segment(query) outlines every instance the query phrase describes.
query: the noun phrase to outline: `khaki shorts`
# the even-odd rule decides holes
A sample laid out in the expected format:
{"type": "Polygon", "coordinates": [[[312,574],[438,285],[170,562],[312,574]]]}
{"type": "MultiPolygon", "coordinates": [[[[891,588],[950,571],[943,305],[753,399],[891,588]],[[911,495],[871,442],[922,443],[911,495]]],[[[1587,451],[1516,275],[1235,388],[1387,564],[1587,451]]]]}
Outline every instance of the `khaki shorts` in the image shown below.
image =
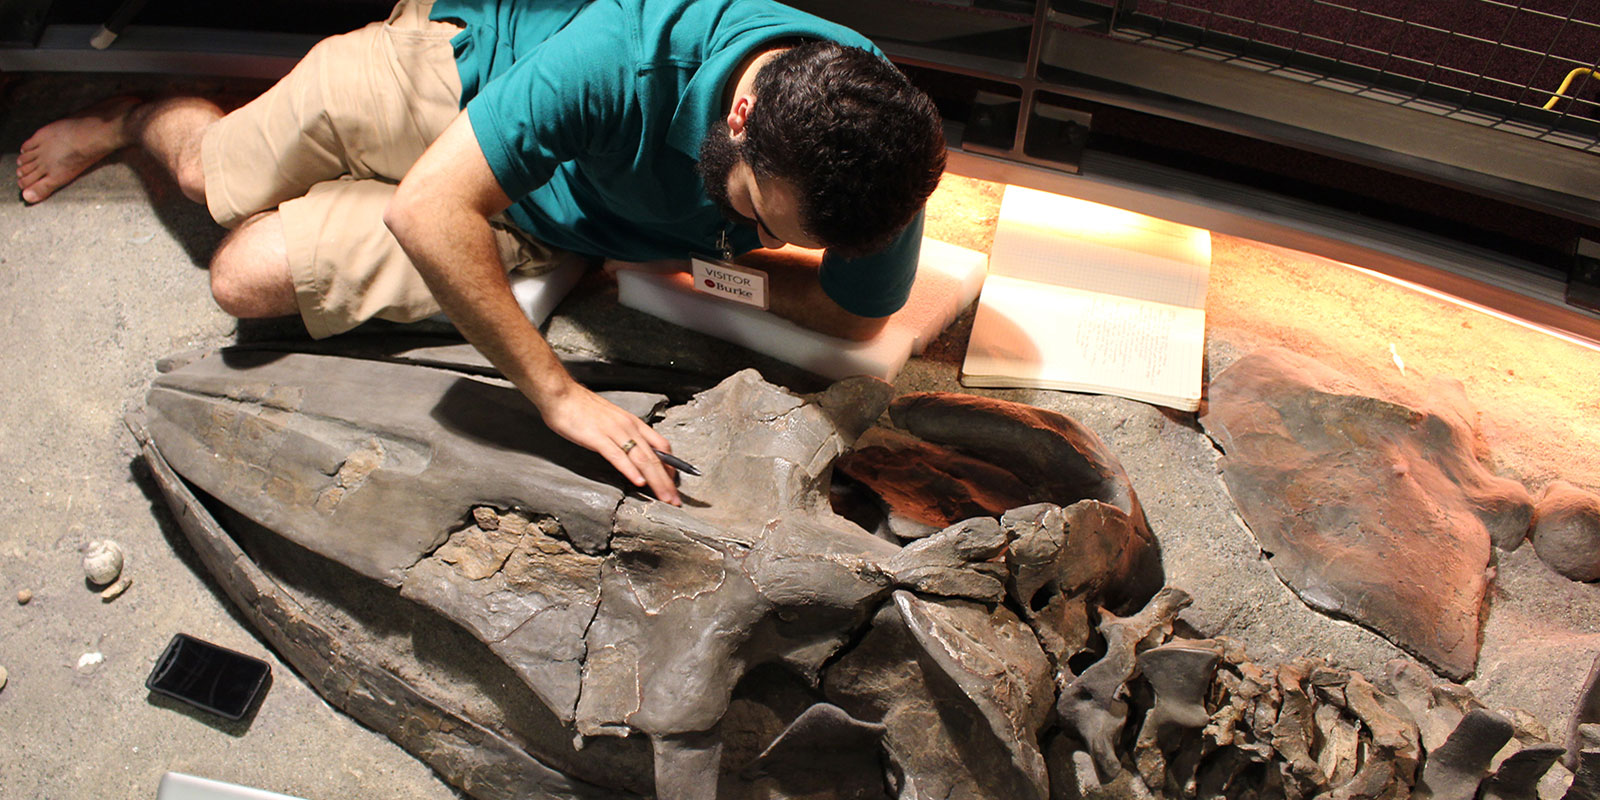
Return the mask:
{"type": "MultiPolygon", "coordinates": [[[[372,317],[407,323],[435,315],[440,307],[381,219],[400,179],[459,112],[460,83],[450,39],[461,29],[455,24],[427,20],[433,0],[400,0],[389,20],[319,42],[291,72],[261,96],[210,126],[201,143],[208,210],[217,222],[232,229],[254,214],[278,208],[285,232],[289,265],[301,315],[310,333],[318,339],[345,331],[372,317]]],[[[543,245],[497,218],[493,226],[505,269],[538,274],[570,256],[543,245]]]]}

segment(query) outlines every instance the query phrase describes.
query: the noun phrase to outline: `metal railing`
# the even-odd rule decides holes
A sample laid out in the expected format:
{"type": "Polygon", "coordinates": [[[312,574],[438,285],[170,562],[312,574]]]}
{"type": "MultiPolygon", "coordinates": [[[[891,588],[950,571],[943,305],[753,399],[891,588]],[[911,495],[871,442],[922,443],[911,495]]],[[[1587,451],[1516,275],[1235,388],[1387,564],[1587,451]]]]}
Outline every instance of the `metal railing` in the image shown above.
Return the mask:
{"type": "Polygon", "coordinates": [[[1600,5],[1582,0],[1344,0],[1057,0],[1052,6],[1062,12],[1103,21],[1110,36],[1457,119],[1600,154],[1600,78],[1593,73],[1600,56],[1600,5]]]}

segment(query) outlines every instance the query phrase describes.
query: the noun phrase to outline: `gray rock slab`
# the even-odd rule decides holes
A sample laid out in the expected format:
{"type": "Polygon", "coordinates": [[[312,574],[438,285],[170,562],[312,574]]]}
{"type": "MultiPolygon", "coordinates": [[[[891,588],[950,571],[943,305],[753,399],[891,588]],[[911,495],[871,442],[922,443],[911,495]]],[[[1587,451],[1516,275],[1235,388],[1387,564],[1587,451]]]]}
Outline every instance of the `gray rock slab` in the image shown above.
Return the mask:
{"type": "Polygon", "coordinates": [[[947,694],[945,702],[966,702],[976,710],[976,717],[986,723],[984,731],[972,731],[970,735],[991,735],[1009,755],[1009,766],[1019,780],[993,780],[996,785],[1010,784],[1028,790],[1017,800],[1044,800],[1049,794],[1049,777],[1039,743],[1040,732],[1052,709],[1055,693],[1054,671],[1034,635],[1012,612],[1002,606],[993,610],[981,605],[952,600],[934,601],[921,599],[909,592],[901,591],[894,595],[895,608],[932,666],[960,691],[947,694]]]}
{"type": "Polygon", "coordinates": [[[534,508],[557,519],[567,540],[592,551],[603,544],[622,491],[611,480],[602,461],[544,428],[532,406],[513,388],[453,372],[358,359],[244,351],[209,356],[158,377],[147,398],[150,431],[178,472],[223,502],[298,543],[390,585],[400,585],[407,571],[469,518],[473,507],[534,508]]]}

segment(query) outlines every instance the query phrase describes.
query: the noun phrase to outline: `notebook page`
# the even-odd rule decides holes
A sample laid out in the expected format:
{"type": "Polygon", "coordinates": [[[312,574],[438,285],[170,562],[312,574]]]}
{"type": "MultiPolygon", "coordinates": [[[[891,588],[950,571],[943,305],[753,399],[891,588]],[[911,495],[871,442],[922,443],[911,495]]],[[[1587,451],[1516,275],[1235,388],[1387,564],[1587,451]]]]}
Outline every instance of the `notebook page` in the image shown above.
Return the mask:
{"type": "Polygon", "coordinates": [[[1103,205],[1010,185],[1005,192],[991,253],[989,273],[1193,309],[1204,308],[1210,259],[1210,237],[1207,231],[1103,205]]]}
{"type": "Polygon", "coordinates": [[[1111,393],[1192,411],[1198,401],[1203,363],[1204,310],[1144,302],[991,275],[986,282],[963,366],[964,381],[985,386],[1030,386],[1111,393]]]}

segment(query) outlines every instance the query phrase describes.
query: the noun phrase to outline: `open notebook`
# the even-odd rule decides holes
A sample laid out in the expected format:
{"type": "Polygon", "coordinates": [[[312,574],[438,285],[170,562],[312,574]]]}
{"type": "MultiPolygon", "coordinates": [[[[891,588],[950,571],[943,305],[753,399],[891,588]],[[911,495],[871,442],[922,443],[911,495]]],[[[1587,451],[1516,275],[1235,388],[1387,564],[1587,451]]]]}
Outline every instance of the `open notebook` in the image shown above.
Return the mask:
{"type": "Polygon", "coordinates": [[[1045,388],[1117,395],[1187,411],[1197,410],[1201,393],[1206,293],[1210,261],[1210,237],[1207,231],[1077,199],[1013,186],[1006,190],[961,379],[968,386],[1045,388]]]}

